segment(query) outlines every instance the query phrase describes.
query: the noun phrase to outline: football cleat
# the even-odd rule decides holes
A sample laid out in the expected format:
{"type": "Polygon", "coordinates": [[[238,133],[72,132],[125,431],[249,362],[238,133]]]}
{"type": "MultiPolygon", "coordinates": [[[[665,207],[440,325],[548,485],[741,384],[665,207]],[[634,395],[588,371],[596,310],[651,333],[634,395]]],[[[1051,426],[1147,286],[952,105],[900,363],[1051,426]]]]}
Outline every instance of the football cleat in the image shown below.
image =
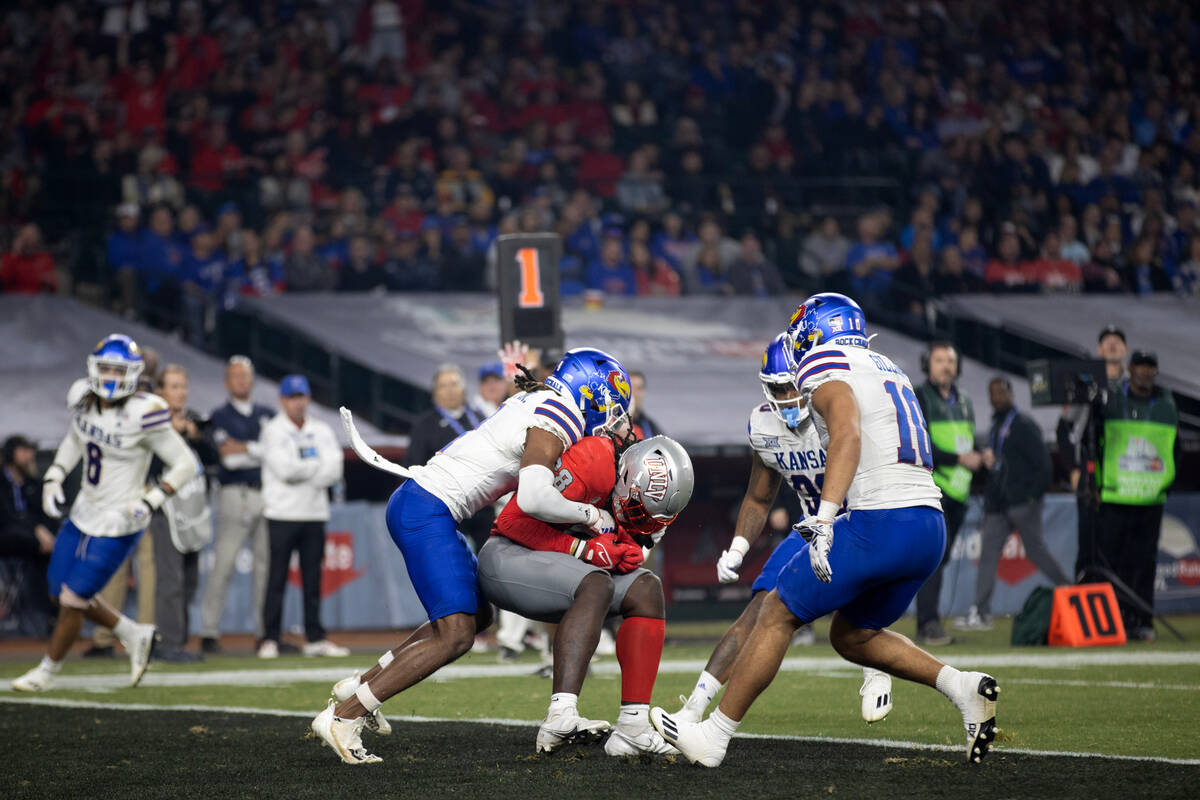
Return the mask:
{"type": "Polygon", "coordinates": [[[981,614],[978,610],[976,606],[971,606],[967,616],[957,618],[953,624],[954,628],[961,630],[976,631],[985,631],[992,630],[993,626],[993,618],[991,614],[981,614]]]}
{"type": "Polygon", "coordinates": [[[57,675],[43,668],[40,664],[10,682],[13,690],[24,692],[38,692],[45,691],[53,687],[57,675]]]}
{"type": "Polygon", "coordinates": [[[676,755],[679,751],[664,740],[660,734],[647,724],[640,729],[624,728],[618,724],[613,730],[605,743],[604,750],[609,756],[634,756],[642,754],[655,755],[676,755]]]}
{"type": "Polygon", "coordinates": [[[978,672],[963,672],[960,680],[965,688],[963,703],[960,707],[966,732],[967,760],[973,763],[980,763],[987,754],[996,734],[996,703],[1000,689],[996,681],[992,676],[978,672]]]}
{"type": "Polygon", "coordinates": [[[337,753],[343,762],[349,764],[368,764],[381,762],[382,758],[367,752],[361,740],[361,733],[365,724],[365,717],[349,720],[340,719],[334,715],[334,701],[330,700],[326,708],[310,723],[313,733],[337,753]]]}
{"type": "Polygon", "coordinates": [[[122,643],[128,653],[130,660],[131,679],[130,686],[135,688],[139,684],[147,669],[153,647],[157,638],[157,628],[152,624],[137,624],[127,641],[123,639],[122,643]]]}
{"type": "Polygon", "coordinates": [[[680,694],[679,698],[683,705],[680,710],[669,715],[678,721],[692,723],[699,723],[702,719],[707,706],[701,707],[698,703],[694,703],[690,697],[680,694]]]}
{"type": "Polygon", "coordinates": [[[716,741],[709,737],[705,724],[683,722],[674,718],[658,706],[650,710],[651,725],[691,763],[707,767],[717,767],[722,763],[726,753],[728,741],[716,741]]]}
{"type": "MultiPolygon", "coordinates": [[[[332,695],[338,703],[343,702],[356,693],[361,683],[360,672],[356,670],[352,675],[337,682],[332,689],[332,695]]],[[[364,726],[367,731],[380,735],[391,735],[393,728],[382,713],[380,708],[368,714],[364,726]]]]}
{"type": "Polygon", "coordinates": [[[892,683],[891,676],[886,673],[870,668],[863,668],[864,680],[860,689],[862,718],[868,723],[873,723],[881,721],[888,715],[893,706],[892,683]]]}
{"type": "Polygon", "coordinates": [[[569,744],[585,744],[597,742],[612,728],[607,721],[585,719],[575,711],[547,717],[540,726],[536,738],[536,750],[540,753],[549,753],[569,744]]]}

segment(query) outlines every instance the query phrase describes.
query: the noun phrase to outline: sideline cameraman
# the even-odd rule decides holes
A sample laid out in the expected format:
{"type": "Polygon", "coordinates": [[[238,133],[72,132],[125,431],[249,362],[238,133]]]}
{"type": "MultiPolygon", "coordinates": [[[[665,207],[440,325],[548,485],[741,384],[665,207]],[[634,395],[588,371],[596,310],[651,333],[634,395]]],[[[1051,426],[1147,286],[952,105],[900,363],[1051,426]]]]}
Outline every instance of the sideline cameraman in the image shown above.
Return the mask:
{"type": "MultiPolygon", "coordinates": [[[[1093,455],[1090,451],[1091,446],[1086,440],[1086,431],[1091,412],[1087,404],[1066,406],[1057,426],[1056,437],[1059,451],[1069,473],[1071,489],[1076,493],[1078,529],[1078,546],[1074,574],[1077,580],[1081,580],[1091,565],[1095,564],[1098,552],[1095,537],[1095,516],[1099,503],[1095,490],[1083,474],[1083,468],[1093,455]]],[[[1112,323],[1101,329],[1098,337],[1097,354],[1105,363],[1108,394],[1112,395],[1119,391],[1125,376],[1124,362],[1127,352],[1125,332],[1112,323]]]]}
{"type": "MultiPolygon", "coordinates": [[[[1100,505],[1097,522],[1097,542],[1103,557],[1121,580],[1152,609],[1157,552],[1166,494],[1174,480],[1178,414],[1172,392],[1154,384],[1158,373],[1157,355],[1151,352],[1133,351],[1129,363],[1129,378],[1110,394],[1105,410],[1099,465],[1100,505]]],[[[1128,638],[1153,642],[1155,636],[1151,615],[1131,606],[1122,595],[1121,604],[1128,638]]]]}

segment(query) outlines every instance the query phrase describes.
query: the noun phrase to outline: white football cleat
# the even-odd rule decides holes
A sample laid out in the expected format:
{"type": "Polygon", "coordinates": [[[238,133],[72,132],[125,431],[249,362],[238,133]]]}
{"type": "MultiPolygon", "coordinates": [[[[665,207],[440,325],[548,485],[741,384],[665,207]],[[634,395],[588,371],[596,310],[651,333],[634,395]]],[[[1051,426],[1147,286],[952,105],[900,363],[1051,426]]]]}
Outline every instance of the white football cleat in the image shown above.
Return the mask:
{"type": "Polygon", "coordinates": [[[556,714],[546,718],[541,725],[536,736],[536,751],[540,753],[548,753],[568,744],[586,744],[599,741],[611,728],[610,722],[600,720],[592,720],[581,717],[576,710],[569,712],[556,714]]]}
{"type": "Polygon", "coordinates": [[[323,639],[318,641],[305,643],[302,647],[302,655],[309,657],[342,657],[349,656],[350,652],[349,648],[333,643],[327,639],[323,639]]]}
{"type": "Polygon", "coordinates": [[[670,714],[675,720],[690,723],[699,723],[703,718],[706,707],[700,707],[698,703],[693,703],[691,697],[680,694],[679,698],[683,705],[678,711],[670,714]]]}
{"type": "Polygon", "coordinates": [[[631,727],[626,728],[618,724],[613,730],[605,743],[604,750],[609,756],[635,756],[640,754],[659,755],[676,755],[679,751],[671,745],[656,731],[648,723],[639,729],[631,727]]]}
{"type": "Polygon", "coordinates": [[[888,715],[893,706],[892,683],[891,676],[881,671],[863,667],[864,680],[860,692],[862,717],[868,723],[873,723],[881,721],[888,715]]]}
{"type": "Polygon", "coordinates": [[[722,763],[726,753],[728,741],[715,741],[709,738],[706,727],[700,723],[687,723],[674,718],[658,706],[650,710],[651,725],[691,763],[707,767],[717,767],[722,763]]]}
{"type": "Polygon", "coordinates": [[[963,672],[960,678],[962,705],[957,704],[963,715],[964,727],[966,731],[967,761],[979,764],[987,754],[996,734],[995,718],[996,714],[996,703],[1000,689],[996,681],[992,676],[979,672],[963,672]]]}
{"type": "MultiPolygon", "coordinates": [[[[360,671],[356,670],[353,675],[339,681],[332,687],[332,695],[338,703],[343,702],[356,693],[361,684],[360,671]]],[[[379,735],[391,735],[393,728],[382,713],[381,709],[377,709],[367,716],[365,726],[366,730],[379,735]]]]}
{"type": "Polygon", "coordinates": [[[52,688],[56,678],[55,674],[44,668],[40,664],[22,675],[11,681],[11,688],[16,691],[27,692],[40,692],[52,688]]]}
{"type": "Polygon", "coordinates": [[[334,715],[334,701],[330,700],[326,708],[310,723],[313,733],[337,753],[343,762],[349,764],[368,764],[381,762],[382,758],[367,752],[361,740],[361,733],[365,724],[366,717],[349,720],[340,719],[334,715]]]}
{"type": "Polygon", "coordinates": [[[125,648],[130,658],[131,681],[130,686],[135,687],[139,684],[147,669],[154,643],[157,637],[157,628],[152,624],[136,624],[133,632],[126,640],[122,640],[122,644],[125,648]]]}
{"type": "Polygon", "coordinates": [[[273,640],[263,640],[260,644],[257,650],[257,657],[261,659],[275,659],[279,657],[279,650],[278,643],[273,640]]]}

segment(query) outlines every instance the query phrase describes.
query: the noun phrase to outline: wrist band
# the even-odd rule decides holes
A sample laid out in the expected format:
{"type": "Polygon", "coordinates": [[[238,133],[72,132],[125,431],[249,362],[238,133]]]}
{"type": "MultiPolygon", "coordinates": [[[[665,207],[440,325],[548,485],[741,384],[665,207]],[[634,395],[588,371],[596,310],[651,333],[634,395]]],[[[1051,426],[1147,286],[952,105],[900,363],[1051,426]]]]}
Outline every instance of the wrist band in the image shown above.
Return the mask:
{"type": "Polygon", "coordinates": [[[167,496],[163,489],[156,487],[147,492],[143,497],[143,501],[153,510],[158,510],[166,500],[167,496]]]}
{"type": "Polygon", "coordinates": [[[817,519],[824,522],[832,522],[836,517],[840,509],[840,505],[830,501],[822,500],[819,506],[817,515],[817,519]]]}
{"type": "Polygon", "coordinates": [[[736,535],[733,539],[728,549],[729,551],[738,553],[744,557],[750,548],[750,542],[744,537],[740,535],[736,535]]]}

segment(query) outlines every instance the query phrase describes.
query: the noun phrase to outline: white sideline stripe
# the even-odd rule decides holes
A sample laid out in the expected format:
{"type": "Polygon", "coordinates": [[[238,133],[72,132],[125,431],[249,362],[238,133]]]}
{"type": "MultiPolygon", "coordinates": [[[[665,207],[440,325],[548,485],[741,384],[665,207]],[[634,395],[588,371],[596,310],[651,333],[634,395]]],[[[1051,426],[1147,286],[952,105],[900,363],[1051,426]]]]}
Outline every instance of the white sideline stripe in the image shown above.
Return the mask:
{"type": "MultiPolygon", "coordinates": [[[[1125,666],[1148,665],[1157,666],[1200,665],[1200,652],[1159,652],[1147,651],[1108,652],[955,654],[954,663],[958,667],[989,668],[1021,667],[1072,668],[1083,666],[1125,666]]],[[[165,687],[220,685],[261,686],[308,682],[335,682],[346,676],[351,668],[344,666],[205,671],[155,671],[153,666],[140,685],[165,687]]],[[[532,675],[536,666],[531,662],[518,664],[451,664],[437,671],[430,679],[437,681],[471,678],[519,677],[532,675]]],[[[55,683],[57,688],[101,691],[128,687],[128,673],[78,675],[59,675],[55,683]]],[[[823,657],[793,657],[784,660],[780,671],[813,673],[848,669],[850,665],[838,656],[823,657]]],[[[698,674],[706,665],[706,660],[664,660],[660,665],[659,674],[698,674]]],[[[619,664],[610,660],[591,665],[591,674],[598,676],[619,676],[619,664]]],[[[11,691],[7,681],[0,681],[0,691],[11,691]]]]}
{"type": "MultiPolygon", "coordinates": [[[[229,706],[132,704],[33,697],[11,696],[0,698],[1,703],[68,708],[131,711],[182,711],[240,714],[312,719],[314,712],[229,706]]],[[[900,740],[866,739],[776,734],[736,733],[735,738],[780,741],[857,745],[928,751],[962,753],[962,746],[923,743],[900,740]]],[[[1040,750],[1025,748],[993,747],[993,752],[1034,756],[1089,758],[1195,766],[1200,766],[1200,758],[1187,759],[1153,756],[1118,755],[1089,752],[1040,750]]],[[[412,723],[467,723],[497,726],[538,727],[542,721],[499,718],[453,718],[414,716],[389,717],[389,721],[412,723]]]]}
{"type": "MultiPolygon", "coordinates": [[[[1024,684],[1091,688],[1095,687],[1125,689],[1149,689],[1200,692],[1200,684],[1181,685],[1177,684],[1164,684],[1148,682],[1071,680],[1064,679],[1015,678],[1007,675],[1002,678],[1003,684],[1024,684]]],[[[810,676],[840,679],[861,677],[861,670],[844,669],[813,672],[810,676]]]]}

